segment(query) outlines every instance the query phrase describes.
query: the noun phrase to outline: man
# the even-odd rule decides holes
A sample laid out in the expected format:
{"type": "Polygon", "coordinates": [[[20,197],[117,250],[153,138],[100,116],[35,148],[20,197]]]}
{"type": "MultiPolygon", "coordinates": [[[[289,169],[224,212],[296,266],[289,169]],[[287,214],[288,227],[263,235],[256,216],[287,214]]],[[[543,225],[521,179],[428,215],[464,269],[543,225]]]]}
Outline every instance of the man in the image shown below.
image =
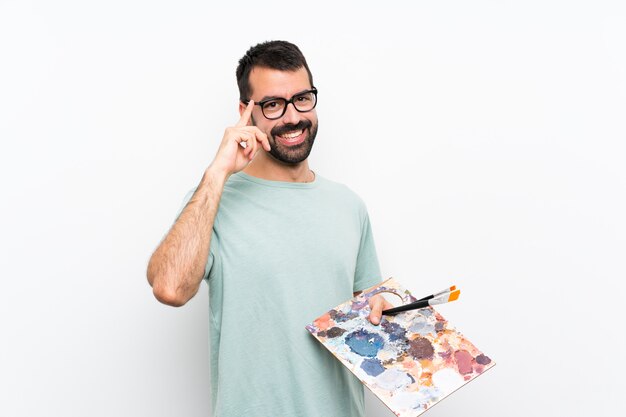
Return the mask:
{"type": "MultiPolygon", "coordinates": [[[[359,382],[303,328],[316,318],[353,295],[380,282],[381,276],[366,208],[360,199],[346,187],[319,176],[309,168],[308,157],[316,138],[318,123],[316,112],[317,94],[307,62],[297,46],[283,41],[272,41],[253,46],[240,61],[236,72],[240,95],[238,124],[226,129],[215,158],[206,170],[198,187],[187,196],[188,202],[149,262],[147,275],[157,300],[169,305],[181,306],[196,294],[203,278],[208,281],[210,304],[211,376],[213,417],[221,417],[362,416],[364,411],[363,388],[359,382]]],[[[382,309],[391,306],[378,296],[370,301],[372,323],[379,324],[382,309]]]]}

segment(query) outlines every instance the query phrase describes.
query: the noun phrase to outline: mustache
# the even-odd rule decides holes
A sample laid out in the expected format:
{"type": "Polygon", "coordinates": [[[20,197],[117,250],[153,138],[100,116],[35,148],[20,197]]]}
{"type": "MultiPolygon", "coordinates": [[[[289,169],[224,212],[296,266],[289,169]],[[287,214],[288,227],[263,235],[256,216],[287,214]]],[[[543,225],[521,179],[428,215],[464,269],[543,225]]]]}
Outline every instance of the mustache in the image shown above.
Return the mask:
{"type": "Polygon", "coordinates": [[[280,126],[274,127],[271,131],[271,136],[279,136],[292,131],[303,130],[310,128],[312,126],[312,122],[308,120],[302,120],[296,124],[287,124],[280,126]]]}

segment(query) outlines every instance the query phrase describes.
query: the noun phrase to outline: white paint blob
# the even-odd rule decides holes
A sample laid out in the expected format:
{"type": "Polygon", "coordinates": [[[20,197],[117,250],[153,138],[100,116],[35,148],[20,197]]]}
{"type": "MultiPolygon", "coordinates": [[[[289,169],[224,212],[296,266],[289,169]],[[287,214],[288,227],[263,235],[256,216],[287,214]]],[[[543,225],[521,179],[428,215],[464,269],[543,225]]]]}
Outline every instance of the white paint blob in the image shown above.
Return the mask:
{"type": "Polygon", "coordinates": [[[464,384],[464,380],[462,376],[453,370],[448,368],[435,372],[432,376],[432,380],[435,387],[444,392],[450,393],[457,389],[464,384]]]}
{"type": "Polygon", "coordinates": [[[376,378],[376,384],[381,388],[391,391],[399,390],[405,387],[413,382],[412,378],[405,372],[394,369],[387,369],[376,378]]]}
{"type": "Polygon", "coordinates": [[[417,392],[398,392],[392,397],[391,401],[394,407],[398,409],[418,409],[422,408],[421,403],[423,399],[421,395],[417,392]]]}

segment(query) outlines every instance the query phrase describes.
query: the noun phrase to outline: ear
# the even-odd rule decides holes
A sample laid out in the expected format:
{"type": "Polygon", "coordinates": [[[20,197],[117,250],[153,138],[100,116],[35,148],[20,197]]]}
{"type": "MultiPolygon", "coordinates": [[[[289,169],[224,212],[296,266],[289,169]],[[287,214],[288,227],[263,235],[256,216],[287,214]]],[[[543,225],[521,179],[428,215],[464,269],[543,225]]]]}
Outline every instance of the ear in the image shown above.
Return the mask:
{"type": "Polygon", "coordinates": [[[240,116],[242,115],[245,110],[247,106],[246,104],[240,101],[239,102],[239,112],[240,116]]]}

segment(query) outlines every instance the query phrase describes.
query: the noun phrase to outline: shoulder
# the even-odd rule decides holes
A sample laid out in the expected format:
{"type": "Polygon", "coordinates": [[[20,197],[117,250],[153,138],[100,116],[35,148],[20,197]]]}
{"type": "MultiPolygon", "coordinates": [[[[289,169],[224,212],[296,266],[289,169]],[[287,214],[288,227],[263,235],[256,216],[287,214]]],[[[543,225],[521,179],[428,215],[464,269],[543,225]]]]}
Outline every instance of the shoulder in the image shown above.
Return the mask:
{"type": "Polygon", "coordinates": [[[319,187],[336,201],[346,205],[356,210],[361,214],[366,214],[367,210],[364,200],[352,189],[348,185],[319,176],[318,181],[320,181],[319,187]]]}

